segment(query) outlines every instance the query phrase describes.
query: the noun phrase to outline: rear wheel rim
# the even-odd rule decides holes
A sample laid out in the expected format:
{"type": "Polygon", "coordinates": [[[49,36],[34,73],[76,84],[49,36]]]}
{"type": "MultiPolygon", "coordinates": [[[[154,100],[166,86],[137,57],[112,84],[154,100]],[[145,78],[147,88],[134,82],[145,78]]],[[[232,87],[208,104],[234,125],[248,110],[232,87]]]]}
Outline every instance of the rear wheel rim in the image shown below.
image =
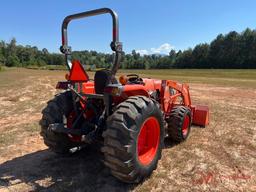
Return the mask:
{"type": "Polygon", "coordinates": [[[149,117],[149,118],[145,120],[141,127],[140,132],[138,136],[138,140],[137,147],[138,158],[141,164],[145,166],[149,165],[155,158],[156,155],[158,150],[160,137],[160,125],[158,121],[155,117],[149,117]]]}
{"type": "Polygon", "coordinates": [[[182,131],[183,137],[186,137],[188,133],[189,129],[190,119],[189,115],[186,115],[183,122],[182,131]]]}

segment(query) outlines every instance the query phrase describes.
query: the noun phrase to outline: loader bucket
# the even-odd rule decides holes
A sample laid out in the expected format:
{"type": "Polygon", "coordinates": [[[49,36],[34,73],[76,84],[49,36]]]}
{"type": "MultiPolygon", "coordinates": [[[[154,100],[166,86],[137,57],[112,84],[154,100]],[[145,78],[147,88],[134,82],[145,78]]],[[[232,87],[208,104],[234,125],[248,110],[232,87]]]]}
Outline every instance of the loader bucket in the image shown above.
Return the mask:
{"type": "Polygon", "coordinates": [[[203,127],[204,127],[209,124],[209,110],[208,106],[196,105],[192,105],[191,107],[193,114],[192,124],[197,125],[203,127]]]}

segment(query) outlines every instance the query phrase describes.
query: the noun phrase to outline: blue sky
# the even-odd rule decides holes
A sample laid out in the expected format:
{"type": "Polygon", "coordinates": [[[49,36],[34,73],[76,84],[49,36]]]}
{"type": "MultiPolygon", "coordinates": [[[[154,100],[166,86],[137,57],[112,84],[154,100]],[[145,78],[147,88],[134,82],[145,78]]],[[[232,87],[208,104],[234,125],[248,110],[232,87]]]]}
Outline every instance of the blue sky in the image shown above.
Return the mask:
{"type": "MultiPolygon", "coordinates": [[[[219,33],[227,33],[232,30],[240,32],[247,27],[254,29],[256,28],[256,1],[252,0],[215,0],[213,1],[207,0],[122,0],[28,0],[22,1],[18,0],[8,0],[1,2],[0,15],[0,40],[9,41],[12,37],[16,37],[18,44],[38,46],[41,49],[45,47],[52,52],[57,52],[61,42],[60,26],[64,17],[70,14],[103,7],[108,7],[113,9],[118,13],[120,21],[120,41],[124,43],[124,51],[129,52],[134,49],[144,53],[166,53],[173,48],[176,50],[192,47],[199,43],[209,42],[215,38],[219,33]]],[[[103,52],[111,52],[109,45],[111,38],[111,19],[109,15],[105,15],[72,22],[69,26],[69,42],[73,50],[95,50],[103,52]]]]}

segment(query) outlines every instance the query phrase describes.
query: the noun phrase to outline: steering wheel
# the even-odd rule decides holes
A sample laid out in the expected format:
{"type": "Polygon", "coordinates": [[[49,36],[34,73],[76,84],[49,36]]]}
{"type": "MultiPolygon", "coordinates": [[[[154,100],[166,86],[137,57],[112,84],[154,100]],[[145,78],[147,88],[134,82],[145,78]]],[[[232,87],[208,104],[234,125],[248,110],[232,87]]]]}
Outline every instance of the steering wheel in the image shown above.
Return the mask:
{"type": "Polygon", "coordinates": [[[143,80],[138,76],[140,75],[134,74],[129,74],[128,76],[127,74],[128,82],[128,83],[133,84],[143,84],[143,80]]]}
{"type": "Polygon", "coordinates": [[[128,81],[131,82],[137,82],[135,81],[139,80],[139,75],[135,74],[128,74],[127,77],[128,77],[128,81]]]}

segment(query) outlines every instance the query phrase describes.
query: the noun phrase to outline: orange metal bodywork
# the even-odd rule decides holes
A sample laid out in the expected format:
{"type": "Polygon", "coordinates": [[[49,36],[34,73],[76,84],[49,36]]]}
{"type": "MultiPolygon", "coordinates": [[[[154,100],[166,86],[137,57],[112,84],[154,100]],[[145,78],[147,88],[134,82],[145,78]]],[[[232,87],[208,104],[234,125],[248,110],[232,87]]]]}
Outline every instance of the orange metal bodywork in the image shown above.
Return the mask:
{"type": "MultiPolygon", "coordinates": [[[[168,80],[164,80],[148,79],[143,79],[144,84],[127,84],[123,86],[122,94],[119,96],[114,98],[114,103],[119,103],[125,100],[131,96],[141,95],[149,97],[152,92],[157,91],[160,93],[160,101],[161,107],[166,116],[168,116],[175,105],[182,105],[186,106],[190,108],[192,113],[192,123],[200,126],[204,127],[209,124],[209,108],[206,106],[196,105],[192,105],[190,97],[189,88],[188,84],[182,84],[175,81],[168,80]]],[[[90,81],[81,83],[81,88],[77,91],[89,94],[95,94],[94,85],[94,81],[90,81]]]]}
{"type": "Polygon", "coordinates": [[[139,95],[143,95],[149,97],[152,92],[157,91],[160,93],[160,97],[162,109],[165,113],[169,113],[174,104],[180,104],[182,103],[176,103],[178,97],[180,97],[183,105],[190,107],[191,106],[191,102],[189,93],[189,89],[188,85],[184,84],[181,84],[175,81],[167,80],[160,80],[145,78],[143,78],[143,83],[145,84],[130,84],[124,85],[123,91],[121,96],[125,98],[127,98],[130,96],[139,95]]]}
{"type": "MultiPolygon", "coordinates": [[[[189,91],[189,87],[187,84],[183,84],[175,81],[169,80],[161,80],[146,78],[141,79],[144,82],[137,84],[132,84],[127,81],[126,85],[123,80],[119,86],[122,86],[122,90],[121,95],[114,96],[113,103],[117,104],[125,100],[129,97],[139,95],[150,97],[152,93],[157,93],[159,96],[158,101],[165,116],[165,118],[169,116],[172,109],[175,105],[181,105],[189,107],[191,109],[192,117],[192,123],[201,126],[205,126],[209,124],[209,108],[206,106],[196,105],[192,105],[189,91]]],[[[78,84],[77,89],[78,92],[88,94],[95,94],[94,83],[93,81],[89,81],[89,77],[84,70],[80,62],[74,60],[69,77],[70,81],[78,84]]]]}
{"type": "Polygon", "coordinates": [[[95,94],[94,83],[93,81],[87,81],[89,82],[82,83],[82,92],[88,94],[95,94]]]}
{"type": "Polygon", "coordinates": [[[192,123],[196,125],[202,126],[204,127],[209,124],[209,108],[206,106],[196,105],[192,105],[190,96],[189,87],[187,84],[182,84],[175,81],[169,80],[159,80],[153,79],[143,78],[143,84],[129,84],[125,85],[121,96],[125,99],[130,96],[139,95],[143,95],[149,97],[152,92],[157,91],[160,93],[160,101],[161,107],[165,115],[168,116],[175,105],[181,105],[189,107],[191,109],[192,117],[192,123]]]}
{"type": "Polygon", "coordinates": [[[144,84],[127,84],[123,86],[122,97],[126,99],[127,98],[130,96],[139,95],[147,96],[148,97],[150,96],[150,92],[152,92],[156,90],[160,90],[161,88],[161,80],[157,80],[153,79],[144,78],[143,81],[144,84]]]}

